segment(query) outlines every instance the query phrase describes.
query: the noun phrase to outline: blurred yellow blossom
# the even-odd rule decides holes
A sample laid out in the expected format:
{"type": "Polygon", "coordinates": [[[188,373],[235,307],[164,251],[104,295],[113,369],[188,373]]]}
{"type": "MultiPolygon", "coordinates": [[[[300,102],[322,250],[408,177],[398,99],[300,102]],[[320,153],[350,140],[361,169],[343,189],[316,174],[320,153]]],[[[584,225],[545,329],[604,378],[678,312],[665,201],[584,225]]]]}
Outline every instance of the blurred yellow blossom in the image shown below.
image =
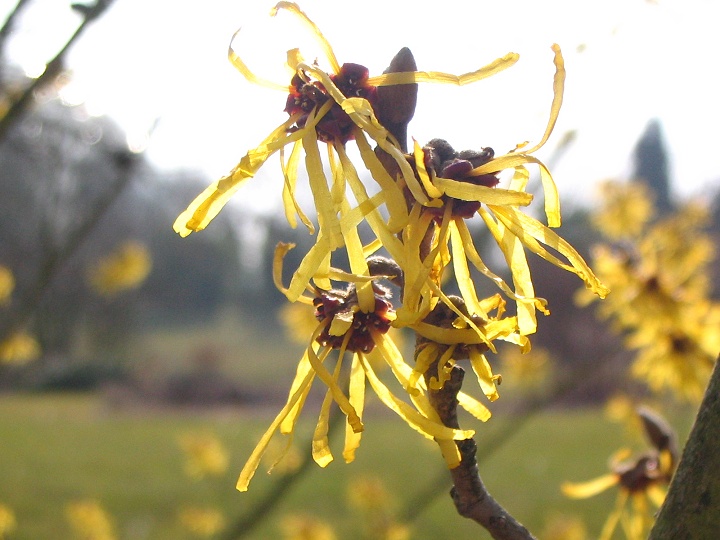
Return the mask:
{"type": "Polygon", "coordinates": [[[584,522],[578,517],[562,515],[563,514],[553,514],[548,519],[542,532],[538,537],[548,540],[588,540],[589,538],[584,522]]]}
{"type": "Polygon", "coordinates": [[[41,347],[34,337],[22,330],[13,333],[2,342],[0,342],[0,363],[14,364],[21,365],[37,359],[41,353],[41,347]]]}
{"type": "Polygon", "coordinates": [[[593,213],[592,222],[595,227],[609,239],[614,240],[637,238],[652,218],[654,213],[653,197],[651,191],[644,183],[636,182],[622,183],[615,181],[607,181],[599,184],[600,198],[599,205],[593,213]]]}
{"type": "Polygon", "coordinates": [[[200,479],[210,476],[215,476],[222,475],[227,470],[228,464],[228,454],[226,449],[222,443],[215,435],[207,433],[187,433],[179,436],[179,444],[185,454],[185,471],[187,475],[193,478],[200,479]]]}
{"type": "Polygon", "coordinates": [[[13,274],[7,267],[0,265],[0,306],[7,306],[10,302],[15,285],[15,280],[13,274]]]}
{"type": "Polygon", "coordinates": [[[100,295],[110,297],[127,290],[139,287],[150,273],[152,266],[152,259],[149,251],[145,245],[136,241],[127,241],[119,246],[110,254],[96,262],[88,272],[88,279],[92,288],[100,295]]]}
{"type": "Polygon", "coordinates": [[[286,443],[273,438],[268,445],[267,449],[263,457],[263,461],[272,472],[280,474],[288,474],[292,473],[298,469],[302,463],[303,457],[299,449],[290,441],[286,443]]]}
{"type": "Polygon", "coordinates": [[[17,528],[17,524],[14,512],[7,506],[0,503],[0,540],[4,540],[11,533],[17,528]]]}
{"type": "Polygon", "coordinates": [[[361,528],[365,533],[364,537],[382,540],[408,540],[410,536],[410,528],[406,525],[396,522],[394,518],[394,502],[380,478],[376,476],[361,476],[352,478],[347,487],[347,495],[350,508],[359,512],[361,528]]]}
{"type": "Polygon", "coordinates": [[[619,524],[628,540],[644,540],[652,527],[655,512],[651,506],[659,508],[665,497],[666,487],[669,483],[677,463],[677,444],[675,434],[663,418],[650,410],[641,408],[638,412],[653,449],[630,460],[631,452],[628,448],[620,450],[612,457],[610,467],[612,472],[586,482],[578,483],[564,482],[561,487],[562,492],[569,498],[588,498],[615,486],[619,487],[614,509],[608,516],[598,540],[610,540],[619,524]]]}
{"type": "Polygon", "coordinates": [[[212,537],[224,529],[226,525],[226,520],[222,513],[218,509],[192,506],[186,506],[181,509],[179,513],[178,518],[183,528],[196,536],[205,537],[212,537]]]}
{"type": "Polygon", "coordinates": [[[115,540],[117,537],[114,531],[114,527],[110,516],[97,501],[91,500],[72,502],[66,506],[66,517],[74,533],[74,537],[80,540],[115,540]]]}
{"type": "Polygon", "coordinates": [[[307,338],[315,329],[317,325],[317,321],[313,307],[300,302],[286,304],[279,310],[279,318],[290,340],[297,343],[302,344],[307,343],[307,338]]]}
{"type": "Polygon", "coordinates": [[[609,419],[614,422],[625,424],[631,424],[640,428],[639,420],[636,413],[636,404],[627,394],[619,393],[612,396],[606,401],[604,409],[605,416],[609,419]]]}
{"type": "MultiPolygon", "coordinates": [[[[634,376],[643,380],[655,391],[672,390],[679,398],[699,402],[720,349],[720,305],[710,299],[710,265],[714,256],[714,246],[711,239],[703,230],[708,218],[706,207],[688,202],[672,215],[653,223],[646,223],[633,238],[625,238],[622,244],[596,246],[594,250],[595,268],[600,276],[614,292],[598,308],[599,316],[610,319],[617,330],[625,333],[627,346],[638,351],[630,371],[634,376]]],[[[594,300],[586,291],[579,291],[578,300],[582,303],[594,300]]],[[[629,187],[615,186],[611,191],[617,196],[629,187]]],[[[611,217],[597,218],[602,223],[610,222],[611,217]]]]}
{"type": "Polygon", "coordinates": [[[297,514],[284,517],[281,522],[282,540],[336,540],[336,536],[332,527],[327,523],[317,518],[310,516],[297,514]]]}
{"type": "Polygon", "coordinates": [[[552,375],[554,367],[554,362],[548,350],[543,348],[534,347],[524,354],[518,347],[506,347],[500,356],[501,360],[501,371],[503,375],[503,384],[510,388],[537,390],[544,388],[552,375]]]}

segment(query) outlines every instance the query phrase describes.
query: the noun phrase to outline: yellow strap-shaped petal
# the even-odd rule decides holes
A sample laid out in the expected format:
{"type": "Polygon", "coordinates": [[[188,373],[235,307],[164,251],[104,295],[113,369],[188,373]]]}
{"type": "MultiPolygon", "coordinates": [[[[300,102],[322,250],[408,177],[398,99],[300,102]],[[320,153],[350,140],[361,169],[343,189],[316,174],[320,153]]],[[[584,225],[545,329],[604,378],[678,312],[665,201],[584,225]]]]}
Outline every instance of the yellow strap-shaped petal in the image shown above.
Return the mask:
{"type": "MultiPolygon", "coordinates": [[[[329,429],[330,410],[333,400],[332,393],[329,388],[325,395],[321,408],[317,424],[313,434],[312,445],[312,456],[314,461],[321,467],[325,467],[334,460],[329,445],[328,433],[329,429]]],[[[348,335],[345,339],[337,361],[333,375],[333,379],[337,382],[341,369],[344,350],[350,336],[348,335]]]]}
{"type": "Polygon", "coordinates": [[[472,437],[474,434],[474,430],[467,430],[453,429],[433,421],[424,416],[405,402],[396,397],[382,382],[376,375],[367,359],[362,354],[359,355],[368,380],[376,393],[383,403],[395,412],[413,428],[428,438],[433,439],[456,440],[464,440],[472,437]]]}
{"type": "MultiPolygon", "coordinates": [[[[380,186],[383,191],[387,193],[387,207],[390,218],[387,224],[387,227],[393,235],[398,232],[407,225],[408,213],[404,195],[398,184],[387,172],[368,143],[363,132],[357,126],[354,130],[355,140],[361,155],[364,164],[371,174],[373,178],[380,186]]],[[[351,185],[357,199],[357,184],[351,185]]],[[[357,179],[357,173],[353,176],[357,179]]],[[[362,191],[366,190],[363,185],[362,191]]]]}
{"type": "Polygon", "coordinates": [[[532,194],[519,191],[515,191],[498,188],[492,188],[440,177],[436,177],[433,182],[444,194],[450,197],[466,201],[476,201],[488,204],[527,206],[532,202],[533,198],[532,194]]]}
{"type": "Polygon", "coordinates": [[[315,23],[301,10],[297,4],[293,2],[282,1],[277,3],[275,7],[270,11],[271,16],[275,16],[280,9],[289,11],[298,17],[311,31],[318,42],[321,46],[334,72],[337,73],[340,71],[340,65],[337,60],[333,50],[331,46],[315,23]]]}
{"type": "Polygon", "coordinates": [[[554,53],[554,63],[556,69],[553,82],[553,102],[552,100],[550,115],[546,129],[541,139],[536,145],[529,149],[523,149],[523,153],[532,153],[536,151],[544,145],[550,136],[556,123],[563,100],[564,90],[564,85],[566,74],[561,50],[558,44],[553,44],[552,49],[554,53]]]}
{"type": "Polygon", "coordinates": [[[176,232],[184,237],[195,231],[203,230],[220,211],[231,197],[247,179],[252,178],[271,155],[280,148],[302,138],[301,130],[288,136],[285,131],[300,117],[297,115],[292,117],[278,127],[254,149],[249,151],[229,174],[212,184],[196,197],[188,207],[176,220],[173,227],[176,232]]]}
{"type": "Polygon", "coordinates": [[[306,156],[305,160],[311,189],[315,203],[320,229],[328,238],[332,249],[343,245],[343,240],[337,213],[338,209],[334,205],[323,167],[318,146],[317,134],[315,130],[308,130],[302,138],[302,142],[306,156]]]}
{"type": "MultiPolygon", "coordinates": [[[[479,272],[489,278],[507,295],[511,298],[519,302],[529,302],[534,303],[537,308],[544,312],[546,311],[546,301],[539,298],[525,297],[516,293],[506,284],[504,280],[491,271],[485,264],[478,253],[475,247],[469,230],[464,220],[456,220],[455,225],[461,237],[465,250],[465,254],[479,272]]],[[[487,212],[481,208],[480,214],[486,222],[491,233],[497,238],[496,234],[498,230],[496,225],[492,218],[486,219],[487,212]]]]}
{"type": "MultiPolygon", "coordinates": [[[[357,228],[343,229],[343,236],[350,265],[351,270],[354,274],[365,275],[369,275],[369,269],[364,254],[363,246],[358,233],[357,228]]],[[[358,302],[361,312],[368,313],[375,311],[375,296],[372,282],[368,282],[357,285],[358,302]]],[[[349,204],[345,202],[341,211],[343,217],[349,213],[349,204]]]]}
{"type": "Polygon", "coordinates": [[[313,350],[312,345],[322,329],[322,325],[313,333],[308,350],[308,357],[313,369],[317,375],[330,390],[333,398],[347,418],[354,431],[362,431],[364,427],[357,413],[333,377],[313,350]]]}
{"type": "Polygon", "coordinates": [[[561,485],[561,490],[565,496],[577,499],[588,498],[598,494],[619,483],[619,477],[613,473],[609,473],[589,481],[579,483],[565,482],[561,485]]]}
{"type": "MultiPolygon", "coordinates": [[[[349,380],[349,400],[351,404],[355,409],[359,417],[362,418],[365,401],[365,374],[357,354],[354,354],[352,362],[349,380]]],[[[355,452],[361,443],[362,432],[354,432],[350,424],[346,424],[345,437],[345,441],[343,453],[343,457],[346,463],[354,462],[355,452]]]]}
{"type": "Polygon", "coordinates": [[[522,243],[512,232],[506,230],[502,224],[495,222],[486,210],[481,208],[480,214],[501,250],[510,269],[515,287],[519,330],[522,335],[529,335],[535,333],[537,329],[537,320],[535,312],[536,306],[548,315],[545,304],[539,301],[521,301],[527,298],[532,299],[535,293],[530,271],[522,243]]]}
{"type": "Polygon", "coordinates": [[[538,159],[525,153],[510,153],[499,157],[470,171],[469,176],[478,176],[486,174],[495,173],[503,170],[520,167],[528,163],[533,163],[538,165],[540,169],[541,180],[544,192],[544,203],[546,216],[550,227],[559,227],[561,223],[560,204],[558,191],[551,174],[547,167],[538,159]]]}
{"type": "MultiPolygon", "coordinates": [[[[287,435],[291,435],[294,431],[296,424],[312,385],[306,384],[303,392],[293,408],[279,426],[280,433],[287,435]]],[[[308,358],[307,349],[303,355],[296,369],[296,373],[288,395],[293,396],[302,385],[308,373],[312,373],[314,378],[314,372],[308,358]]],[[[321,354],[327,355],[329,351],[325,351],[321,354]]],[[[318,349],[319,344],[312,345],[318,349]]]]}
{"type": "Polygon", "coordinates": [[[491,206],[490,209],[503,224],[507,228],[520,239],[527,248],[559,267],[574,273],[585,282],[586,286],[603,299],[610,291],[595,275],[584,260],[570,244],[547,227],[533,218],[513,208],[491,206]],[[551,254],[538,243],[541,242],[550,247],[566,257],[570,265],[564,263],[551,254]]]}
{"type": "MultiPolygon", "coordinates": [[[[358,128],[355,132],[357,142],[363,161],[370,170],[372,175],[381,186],[381,192],[385,194],[386,205],[391,216],[387,223],[377,208],[366,214],[365,218],[380,242],[388,251],[391,257],[396,261],[402,261],[402,244],[394,235],[407,225],[408,215],[404,196],[396,184],[385,171],[367,142],[362,132],[358,128]]],[[[358,204],[363,204],[369,200],[367,191],[354,166],[342,147],[338,144],[338,152],[342,164],[347,176],[348,183],[358,204]]],[[[369,255],[366,246],[366,256],[369,255]]]]}
{"type": "Polygon", "coordinates": [[[314,376],[314,372],[309,372],[300,384],[298,390],[294,393],[263,435],[251,454],[248,460],[244,466],[239,476],[236,487],[240,492],[247,491],[249,484],[257,469],[261,459],[272,437],[277,430],[279,426],[301,397],[307,385],[310,384],[314,376]]]}
{"type": "Polygon", "coordinates": [[[471,366],[477,378],[482,391],[490,401],[498,400],[499,396],[497,389],[491,367],[485,356],[478,352],[476,348],[470,348],[470,356],[471,366]]]}
{"type": "Polygon", "coordinates": [[[452,220],[450,227],[453,266],[458,287],[467,307],[469,313],[487,319],[488,315],[482,308],[477,296],[474,283],[472,279],[465,254],[464,243],[456,224],[457,220],[452,220]]]}
{"type": "Polygon", "coordinates": [[[302,222],[311,234],[315,234],[315,228],[310,220],[302,210],[295,196],[297,180],[297,171],[302,145],[301,141],[296,141],[286,163],[284,159],[284,148],[280,149],[281,164],[284,178],[284,187],[282,193],[283,205],[287,221],[293,229],[297,227],[296,215],[302,222]]]}
{"type": "Polygon", "coordinates": [[[383,86],[418,83],[423,82],[452,84],[461,86],[467,84],[473,83],[503,71],[517,62],[519,58],[518,53],[509,53],[502,57],[497,59],[485,66],[473,72],[463,74],[459,76],[440,72],[411,72],[389,73],[369,78],[368,83],[375,86],[383,86]]]}
{"type": "Polygon", "coordinates": [[[460,406],[474,416],[474,417],[483,422],[487,422],[491,417],[491,412],[486,406],[471,396],[463,392],[459,392],[457,396],[458,402],[460,406]]]}
{"type": "Polygon", "coordinates": [[[184,237],[195,231],[203,230],[220,211],[232,196],[246,180],[254,176],[271,155],[286,145],[302,139],[307,132],[314,132],[314,127],[330,109],[332,104],[329,100],[317,112],[313,117],[309,118],[304,128],[288,134],[286,130],[299,119],[300,113],[294,115],[276,129],[257,147],[246,154],[229,174],[214,183],[201,193],[176,220],[173,227],[176,232],[184,237]]]}
{"type": "Polygon", "coordinates": [[[324,468],[332,462],[334,458],[330,449],[328,436],[329,424],[330,406],[333,402],[332,395],[329,388],[322,403],[317,424],[313,434],[311,448],[312,458],[319,466],[324,468]]]}
{"type": "MultiPolygon", "coordinates": [[[[279,242],[276,246],[273,259],[273,281],[278,290],[287,296],[290,294],[287,288],[285,288],[282,282],[283,261],[286,254],[295,247],[295,244],[289,243],[279,242]]],[[[313,306],[312,298],[311,298],[300,295],[294,299],[313,306]]]]}
{"type": "Polygon", "coordinates": [[[428,195],[430,197],[434,199],[442,196],[443,192],[434,185],[431,181],[430,176],[425,165],[425,154],[419,143],[413,137],[414,147],[413,155],[417,172],[423,187],[428,195]]]}
{"type": "Polygon", "coordinates": [[[487,343],[487,337],[474,329],[470,328],[461,329],[453,328],[443,328],[423,322],[419,322],[412,325],[412,329],[425,338],[433,342],[445,345],[461,344],[465,344],[469,345],[487,343]]]}
{"type": "Polygon", "coordinates": [[[257,76],[245,63],[233,48],[233,43],[242,30],[240,27],[232,36],[228,50],[228,58],[231,63],[250,83],[269,88],[286,92],[290,92],[292,89],[290,85],[277,83],[257,76]]]}

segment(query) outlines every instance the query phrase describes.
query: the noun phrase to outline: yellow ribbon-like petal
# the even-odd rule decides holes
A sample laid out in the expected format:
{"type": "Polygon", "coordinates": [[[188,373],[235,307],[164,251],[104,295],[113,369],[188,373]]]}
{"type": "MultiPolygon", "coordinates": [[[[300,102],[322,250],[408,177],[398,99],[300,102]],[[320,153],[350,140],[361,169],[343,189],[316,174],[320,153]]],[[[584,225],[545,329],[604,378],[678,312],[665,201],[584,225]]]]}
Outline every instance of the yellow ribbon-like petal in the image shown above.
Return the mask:
{"type": "MultiPolygon", "coordinates": [[[[355,409],[359,417],[362,418],[365,402],[365,385],[366,383],[365,374],[357,354],[356,353],[353,357],[350,373],[349,384],[349,400],[351,404],[355,409]]],[[[345,441],[343,453],[343,457],[346,463],[354,461],[356,451],[360,444],[362,432],[355,432],[348,422],[345,432],[345,441]]]]}
{"type": "Polygon", "coordinates": [[[444,194],[450,197],[466,201],[476,201],[488,204],[527,206],[532,202],[533,198],[532,194],[519,191],[515,191],[498,188],[492,188],[440,177],[436,177],[433,182],[444,194]]]}
{"type": "Polygon", "coordinates": [[[479,384],[483,392],[490,401],[496,401],[499,397],[495,381],[497,379],[493,374],[489,363],[484,355],[478,352],[476,348],[470,348],[470,356],[471,366],[478,379],[479,384]]]}
{"type": "Polygon", "coordinates": [[[307,385],[311,383],[314,376],[314,372],[309,372],[301,382],[296,392],[290,396],[286,404],[263,435],[251,454],[248,460],[244,466],[239,476],[236,487],[240,491],[247,491],[249,483],[257,469],[261,459],[272,437],[282,422],[287,416],[301,397],[307,385]]]}
{"type": "Polygon", "coordinates": [[[613,486],[617,485],[619,481],[619,477],[613,473],[609,473],[592,480],[580,483],[576,483],[566,482],[561,485],[561,489],[564,495],[568,497],[578,499],[591,497],[604,491],[613,486]]]}
{"type": "Polygon", "coordinates": [[[383,86],[418,83],[423,82],[452,84],[461,86],[467,84],[473,83],[498,73],[508,68],[516,63],[519,59],[518,53],[509,53],[502,57],[497,59],[483,67],[475,71],[458,76],[441,72],[422,72],[418,71],[414,72],[409,72],[389,73],[369,78],[368,83],[377,86],[383,86]]]}
{"type": "Polygon", "coordinates": [[[474,434],[474,430],[467,430],[453,429],[433,421],[424,416],[414,409],[407,403],[397,398],[377,376],[373,370],[371,365],[363,355],[359,355],[368,380],[376,393],[383,403],[401,417],[411,427],[428,438],[433,439],[456,440],[464,440],[472,437],[474,434]]]}
{"type": "Polygon", "coordinates": [[[497,206],[489,206],[490,209],[506,228],[516,235],[527,248],[557,266],[576,274],[585,282],[586,286],[603,299],[609,293],[609,289],[598,279],[578,252],[567,242],[537,220],[513,208],[497,206]],[[564,263],[543,248],[539,242],[550,247],[566,257],[570,264],[564,263]]]}
{"type": "Polygon", "coordinates": [[[533,163],[538,165],[540,169],[541,180],[544,192],[544,201],[546,217],[548,221],[548,226],[555,228],[561,226],[561,220],[559,194],[551,174],[545,165],[538,159],[525,153],[511,153],[498,157],[470,171],[469,176],[478,176],[486,174],[493,174],[508,169],[520,167],[528,163],[533,163]]]}
{"type": "Polygon", "coordinates": [[[529,149],[523,149],[523,153],[532,153],[541,148],[546,142],[552,133],[560,111],[563,99],[564,91],[564,85],[566,74],[561,50],[558,44],[553,44],[552,49],[554,53],[554,63],[556,69],[553,82],[553,102],[552,100],[550,115],[546,129],[541,139],[536,145],[529,149]]]}
{"type": "Polygon", "coordinates": [[[275,7],[270,11],[271,16],[275,16],[280,9],[289,11],[298,17],[310,30],[322,48],[334,72],[337,73],[340,71],[340,65],[331,46],[318,27],[299,7],[295,2],[282,1],[277,3],[275,7]]]}

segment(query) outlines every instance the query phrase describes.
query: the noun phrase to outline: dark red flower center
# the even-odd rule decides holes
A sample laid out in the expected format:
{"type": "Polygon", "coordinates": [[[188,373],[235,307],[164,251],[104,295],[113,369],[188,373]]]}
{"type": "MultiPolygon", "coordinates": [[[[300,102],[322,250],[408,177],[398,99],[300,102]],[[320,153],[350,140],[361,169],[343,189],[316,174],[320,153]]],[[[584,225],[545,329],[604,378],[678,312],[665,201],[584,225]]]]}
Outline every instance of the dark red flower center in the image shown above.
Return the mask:
{"type": "MultiPolygon", "coordinates": [[[[324,86],[318,81],[306,81],[296,73],[291,82],[293,89],[287,99],[285,111],[291,116],[300,112],[301,116],[293,127],[293,130],[304,127],[311,112],[318,109],[330,99],[324,86]]],[[[346,63],[341,66],[339,73],[330,75],[331,79],[346,98],[359,97],[368,100],[374,108],[377,102],[377,88],[367,83],[369,75],[368,69],[361,65],[352,63],[346,63]]],[[[318,122],[316,129],[319,140],[328,143],[338,141],[343,144],[352,139],[353,122],[337,103],[333,103],[329,112],[318,122]]]]}
{"type": "Polygon", "coordinates": [[[369,353],[375,346],[372,336],[371,329],[381,333],[387,333],[391,325],[391,321],[388,316],[394,310],[389,299],[390,295],[389,291],[378,285],[374,285],[375,299],[374,311],[366,313],[357,309],[358,301],[355,287],[351,285],[347,291],[334,290],[330,291],[322,291],[314,300],[316,318],[320,321],[329,320],[327,325],[317,338],[317,342],[324,346],[340,349],[347,339],[346,349],[355,352],[369,353]],[[351,335],[346,339],[347,334],[336,336],[330,335],[330,321],[338,314],[345,314],[347,318],[352,317],[352,323],[349,331],[351,335]]]}
{"type": "MultiPolygon", "coordinates": [[[[428,172],[433,171],[437,177],[445,178],[480,186],[495,187],[499,181],[495,174],[486,174],[477,176],[469,175],[472,170],[490,161],[494,156],[494,150],[488,147],[477,151],[469,150],[458,152],[453,149],[448,142],[441,139],[433,139],[423,148],[424,154],[424,164],[428,172]]],[[[475,201],[466,201],[443,196],[442,200],[447,203],[452,200],[453,204],[452,217],[468,218],[472,217],[480,207],[482,203],[475,201]]],[[[430,208],[426,210],[436,215],[436,219],[441,219],[444,213],[444,206],[439,208],[430,208]]]]}

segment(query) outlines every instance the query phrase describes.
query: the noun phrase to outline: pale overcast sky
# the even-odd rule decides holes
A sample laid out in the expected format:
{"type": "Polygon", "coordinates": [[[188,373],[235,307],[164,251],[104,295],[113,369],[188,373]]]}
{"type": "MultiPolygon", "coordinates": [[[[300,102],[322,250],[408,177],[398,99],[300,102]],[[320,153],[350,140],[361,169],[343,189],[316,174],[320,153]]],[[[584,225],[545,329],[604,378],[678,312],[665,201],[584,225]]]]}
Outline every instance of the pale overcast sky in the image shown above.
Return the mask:
{"type": "MultiPolygon", "coordinates": [[[[520,63],[497,76],[463,88],[441,85],[421,85],[418,112],[408,131],[421,142],[441,135],[459,148],[491,146],[501,153],[523,140],[537,140],[543,132],[550,104],[553,71],[551,46],[554,41],[563,47],[568,75],[565,102],[555,134],[541,156],[548,156],[565,131],[578,130],[575,143],[553,171],[565,200],[591,201],[593,184],[606,178],[628,176],[632,148],[650,118],[660,118],[670,148],[676,192],[695,195],[720,180],[718,141],[720,78],[715,74],[720,43],[716,26],[720,11],[715,0],[607,0],[603,2],[574,0],[458,1],[433,2],[370,0],[359,2],[307,0],[299,4],[320,27],[334,47],[339,60],[366,64],[374,75],[382,71],[399,47],[410,46],[421,69],[461,73],[471,71],[510,51],[520,53],[520,63]]],[[[283,120],[285,97],[279,92],[251,86],[226,60],[230,36],[241,26],[248,32],[261,28],[245,58],[260,65],[282,65],[284,50],[297,45],[294,32],[277,30],[266,15],[274,2],[227,0],[176,2],[156,0],[115,0],[113,7],[76,44],[68,60],[75,82],[66,90],[69,101],[84,101],[92,113],[107,113],[116,119],[135,141],[159,118],[147,154],[162,168],[195,167],[215,177],[224,173],[283,120]],[[265,61],[261,52],[276,47],[277,55],[265,61]]],[[[36,70],[72,31],[77,20],[63,1],[34,0],[7,53],[29,72],[36,70]]],[[[264,183],[259,177],[246,196],[262,193],[264,183]]],[[[0,17],[16,3],[0,0],[0,17]]],[[[273,160],[265,167],[276,172],[273,160]]],[[[279,196],[279,183],[272,192],[279,196]]]]}

